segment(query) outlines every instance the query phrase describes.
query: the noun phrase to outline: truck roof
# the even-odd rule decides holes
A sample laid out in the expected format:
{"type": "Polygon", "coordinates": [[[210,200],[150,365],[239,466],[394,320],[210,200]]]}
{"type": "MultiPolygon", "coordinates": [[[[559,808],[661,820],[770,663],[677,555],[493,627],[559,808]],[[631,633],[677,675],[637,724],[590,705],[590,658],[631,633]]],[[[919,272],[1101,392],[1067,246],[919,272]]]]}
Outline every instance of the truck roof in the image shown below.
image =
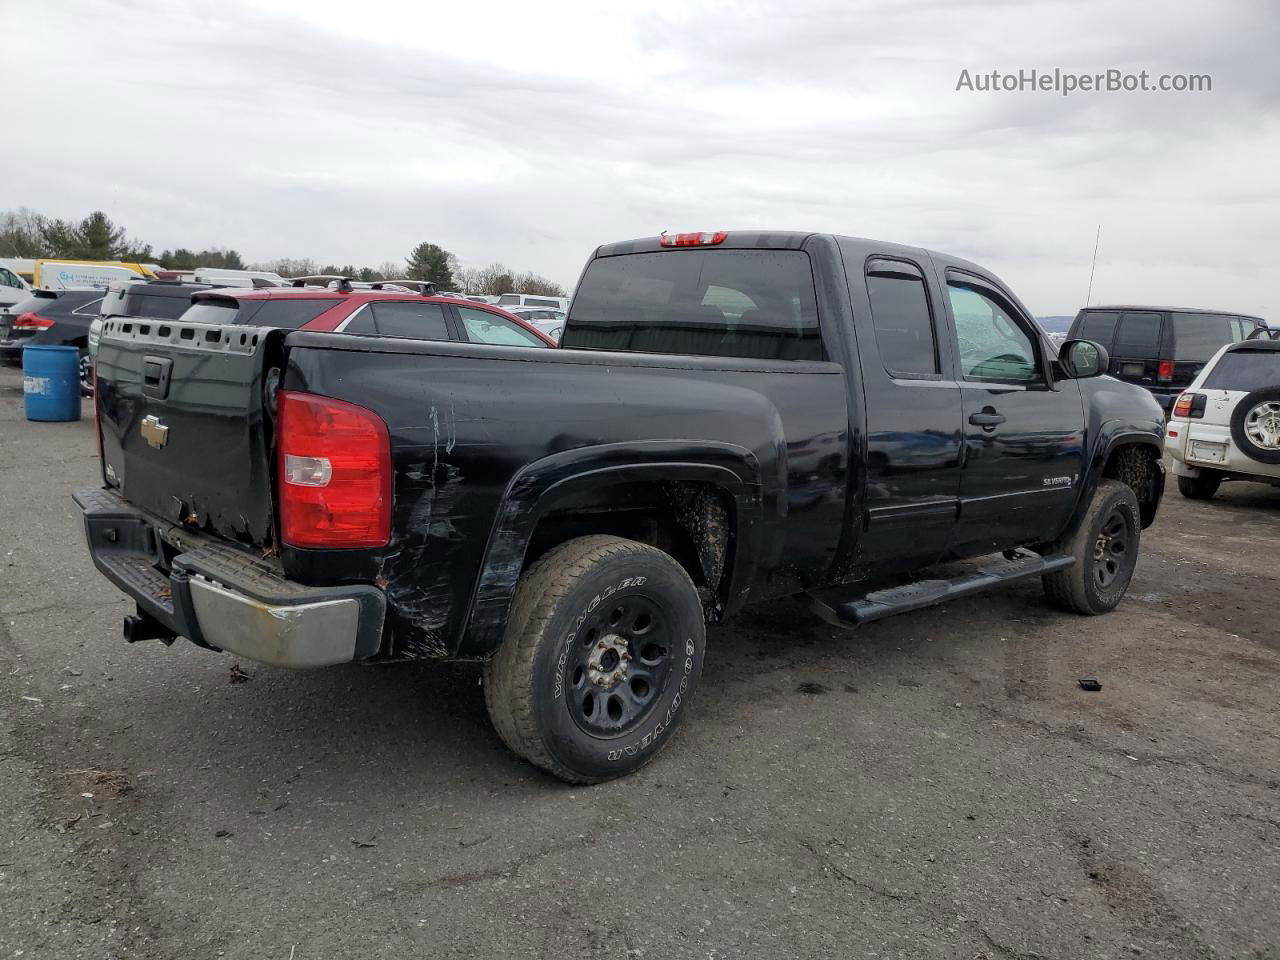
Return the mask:
{"type": "Polygon", "coordinates": [[[1208,314],[1237,317],[1265,322],[1263,318],[1233,310],[1224,310],[1194,307],[1129,304],[1115,304],[1111,305],[1091,305],[1080,310],[1080,312],[1093,311],[1113,311],[1120,310],[1162,312],[1208,314]]]}
{"type": "MultiPolygon", "coordinates": [[[[899,254],[910,257],[935,256],[952,264],[972,269],[978,275],[987,276],[991,272],[977,264],[959,257],[926,248],[850,236],[809,231],[736,231],[726,231],[724,239],[720,243],[704,245],[701,249],[800,250],[807,240],[816,236],[826,236],[838,241],[844,240],[860,243],[875,243],[886,254],[899,254]]],[[[595,255],[600,257],[674,249],[662,245],[662,236],[652,236],[605,244],[597,248],[595,255]]]]}

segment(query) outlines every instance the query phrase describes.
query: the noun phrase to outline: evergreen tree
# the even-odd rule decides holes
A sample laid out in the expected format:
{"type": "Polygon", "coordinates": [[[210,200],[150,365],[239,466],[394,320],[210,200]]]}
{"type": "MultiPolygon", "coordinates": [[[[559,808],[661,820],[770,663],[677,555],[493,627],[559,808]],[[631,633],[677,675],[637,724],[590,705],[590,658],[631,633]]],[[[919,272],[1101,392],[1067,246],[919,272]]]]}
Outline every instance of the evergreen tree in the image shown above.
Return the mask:
{"type": "Polygon", "coordinates": [[[407,259],[407,279],[428,280],[435,282],[438,291],[453,290],[452,257],[447,251],[435,244],[424,242],[416,246],[407,259]]]}

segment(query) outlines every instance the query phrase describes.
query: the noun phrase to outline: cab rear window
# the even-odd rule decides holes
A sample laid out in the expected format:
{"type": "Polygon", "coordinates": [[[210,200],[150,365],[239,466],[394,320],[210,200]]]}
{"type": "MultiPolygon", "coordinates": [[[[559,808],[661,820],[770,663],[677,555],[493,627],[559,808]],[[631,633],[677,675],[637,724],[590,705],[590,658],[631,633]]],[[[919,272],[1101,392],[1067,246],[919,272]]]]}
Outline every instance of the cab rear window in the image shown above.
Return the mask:
{"type": "Polygon", "coordinates": [[[124,316],[163,319],[178,319],[191,305],[191,300],[187,297],[146,295],[137,293],[127,293],[124,298],[120,313],[124,316]]]}
{"type": "Polygon", "coordinates": [[[236,300],[232,298],[203,298],[194,302],[180,317],[184,321],[217,324],[247,324],[284,329],[298,329],[336,304],[334,299],[312,299],[294,298],[275,300],[236,300]]]}
{"type": "Polygon", "coordinates": [[[812,272],[808,256],[803,251],[755,250],[679,250],[596,258],[590,263],[576,292],[561,341],[562,348],[769,359],[824,360],[812,272]]]}

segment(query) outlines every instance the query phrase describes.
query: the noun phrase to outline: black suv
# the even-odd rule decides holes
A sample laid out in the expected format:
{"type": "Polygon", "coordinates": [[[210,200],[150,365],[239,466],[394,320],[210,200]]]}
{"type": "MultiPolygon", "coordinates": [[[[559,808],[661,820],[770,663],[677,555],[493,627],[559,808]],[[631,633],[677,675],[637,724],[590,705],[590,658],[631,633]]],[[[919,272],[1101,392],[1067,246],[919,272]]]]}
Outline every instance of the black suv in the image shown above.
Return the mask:
{"type": "Polygon", "coordinates": [[[1109,351],[1111,376],[1149,389],[1167,413],[1181,392],[1189,386],[1210,358],[1224,345],[1245,340],[1259,329],[1266,329],[1266,322],[1261,318],[1229,312],[1175,307],[1129,306],[1100,306],[1081,309],[1072,324],[1067,339],[1088,339],[1102,344],[1109,351]]]}
{"type": "Polygon", "coordinates": [[[104,295],[102,290],[70,290],[60,291],[36,289],[30,298],[11,307],[8,314],[0,315],[0,361],[12,365],[21,365],[22,350],[27,346],[69,345],[80,348],[80,377],[83,390],[91,369],[87,349],[90,324],[98,315],[98,310],[104,295]]]}

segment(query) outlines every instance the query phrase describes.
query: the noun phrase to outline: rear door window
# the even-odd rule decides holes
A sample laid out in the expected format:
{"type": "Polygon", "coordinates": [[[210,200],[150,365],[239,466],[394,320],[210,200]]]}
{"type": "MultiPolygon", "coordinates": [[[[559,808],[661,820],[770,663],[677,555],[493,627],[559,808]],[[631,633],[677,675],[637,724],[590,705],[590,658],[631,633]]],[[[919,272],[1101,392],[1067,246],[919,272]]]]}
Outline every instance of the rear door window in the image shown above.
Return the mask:
{"type": "Polygon", "coordinates": [[[1113,337],[1119,318],[1119,312],[1089,311],[1083,314],[1079,328],[1073,336],[1078,339],[1088,339],[1101,344],[1109,350],[1111,349],[1113,337]]]}
{"type": "Polygon", "coordinates": [[[377,335],[377,330],[374,321],[373,311],[366,305],[359,309],[340,328],[342,333],[370,335],[377,335]]]}
{"type": "Polygon", "coordinates": [[[1140,312],[1125,312],[1122,318],[1116,335],[1112,352],[1116,357],[1125,358],[1157,359],[1160,354],[1160,346],[1162,326],[1162,317],[1161,313],[1140,312]]]}
{"type": "Polygon", "coordinates": [[[425,340],[450,340],[443,307],[437,303],[408,301],[384,301],[371,304],[369,310],[372,314],[378,335],[384,336],[425,340]]]}
{"type": "Polygon", "coordinates": [[[885,370],[893,376],[904,378],[936,376],[940,371],[935,333],[922,273],[917,266],[886,260],[877,260],[868,265],[867,284],[877,344],[885,370]]]}
{"type": "Polygon", "coordinates": [[[104,297],[98,297],[88,301],[70,311],[77,316],[97,316],[101,305],[103,301],[104,297]]]}
{"type": "Polygon", "coordinates": [[[589,265],[573,301],[562,339],[562,347],[570,348],[767,359],[824,360],[813,277],[808,257],[803,251],[771,250],[676,250],[596,258],[589,265]]]}
{"type": "Polygon", "coordinates": [[[1171,317],[1174,343],[1174,360],[1204,362],[1223,346],[1234,341],[1230,318],[1223,315],[1192,313],[1172,313],[1171,317]]]}

